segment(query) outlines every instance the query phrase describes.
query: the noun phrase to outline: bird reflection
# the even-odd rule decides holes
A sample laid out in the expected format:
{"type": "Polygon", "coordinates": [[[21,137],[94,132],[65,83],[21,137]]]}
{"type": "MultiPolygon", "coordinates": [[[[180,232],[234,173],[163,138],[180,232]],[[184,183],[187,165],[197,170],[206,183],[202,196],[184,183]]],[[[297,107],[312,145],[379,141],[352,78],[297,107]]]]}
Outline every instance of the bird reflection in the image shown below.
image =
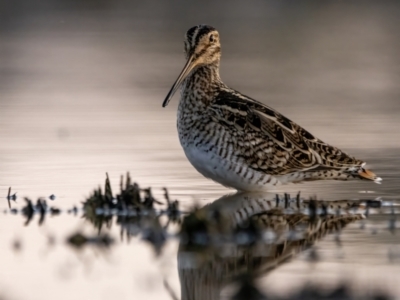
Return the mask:
{"type": "Polygon", "coordinates": [[[326,202],[313,200],[303,201],[298,197],[292,199],[287,195],[282,199],[268,200],[266,195],[240,193],[232,195],[225,196],[208,205],[194,211],[183,220],[181,231],[181,239],[178,254],[178,268],[181,285],[182,300],[219,299],[221,290],[227,284],[240,278],[246,278],[245,282],[249,282],[249,278],[254,278],[268,273],[298,253],[313,246],[316,241],[331,233],[339,231],[348,224],[357,220],[364,218],[363,214],[356,213],[354,209],[359,203],[352,201],[340,201],[326,202]]]}

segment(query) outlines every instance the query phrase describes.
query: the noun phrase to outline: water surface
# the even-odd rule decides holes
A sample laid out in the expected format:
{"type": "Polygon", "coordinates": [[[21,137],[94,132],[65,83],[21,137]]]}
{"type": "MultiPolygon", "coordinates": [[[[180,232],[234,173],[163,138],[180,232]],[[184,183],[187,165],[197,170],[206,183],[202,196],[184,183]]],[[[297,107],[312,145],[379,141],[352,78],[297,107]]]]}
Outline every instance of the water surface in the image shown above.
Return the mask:
{"type": "MultiPolygon", "coordinates": [[[[220,29],[223,51],[221,76],[228,85],[275,108],[320,138],[365,161],[383,180],[382,186],[366,182],[314,182],[280,187],[265,196],[272,198],[277,193],[301,194],[304,198],[315,195],[320,199],[331,200],[380,197],[398,204],[400,168],[399,152],[400,73],[398,25],[400,6],[391,1],[359,6],[349,3],[301,6],[274,1],[258,3],[254,7],[238,3],[200,7],[182,2],[129,4],[122,1],[115,4],[82,7],[76,4],[55,6],[45,2],[35,8],[26,3],[19,8],[7,7],[12,14],[1,21],[0,40],[0,195],[6,196],[10,185],[18,197],[16,207],[23,206],[22,196],[34,198],[56,195],[55,206],[66,209],[78,204],[109,174],[113,188],[117,188],[120,175],[128,172],[143,187],[151,186],[155,195],[162,199],[162,187],[168,187],[172,198],[178,198],[186,209],[196,202],[201,206],[231,192],[199,175],[185,158],[176,133],[177,95],[164,110],[161,103],[184,63],[182,36],[188,28],[198,23],[208,23],[220,29]]],[[[162,281],[166,277],[173,290],[180,292],[177,258],[178,242],[175,238],[168,242],[160,258],[156,259],[151,247],[136,237],[130,243],[120,242],[108,252],[89,248],[79,253],[64,245],[66,236],[79,229],[95,232],[84,220],[64,214],[48,219],[39,228],[35,218],[29,227],[23,226],[23,219],[3,213],[0,218],[1,249],[0,294],[13,299],[61,299],[108,298],[170,299],[162,281]],[[21,250],[15,250],[15,241],[21,241],[21,250]]],[[[332,285],[350,278],[356,287],[378,286],[399,296],[399,237],[388,230],[388,213],[377,212],[362,223],[352,223],[341,232],[342,247],[337,249],[333,235],[325,237],[316,245],[323,259],[311,265],[303,254],[259,279],[259,287],[278,293],[294,289],[309,281],[332,285]]],[[[119,231],[114,225],[110,232],[118,241],[119,231]]],[[[1,211],[8,208],[5,198],[0,204],[1,211]]]]}

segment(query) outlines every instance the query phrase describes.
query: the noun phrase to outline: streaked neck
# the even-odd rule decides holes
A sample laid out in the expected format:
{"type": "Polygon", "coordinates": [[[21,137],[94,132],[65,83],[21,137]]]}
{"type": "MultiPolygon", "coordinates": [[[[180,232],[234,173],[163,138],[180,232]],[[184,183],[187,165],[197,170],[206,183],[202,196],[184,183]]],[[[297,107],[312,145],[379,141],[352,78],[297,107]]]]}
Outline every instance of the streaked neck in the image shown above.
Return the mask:
{"type": "Polygon", "coordinates": [[[215,94],[219,87],[223,86],[219,73],[219,63],[214,63],[216,64],[212,64],[199,67],[192,71],[182,84],[181,96],[183,101],[191,100],[200,101],[207,104],[215,94]]]}

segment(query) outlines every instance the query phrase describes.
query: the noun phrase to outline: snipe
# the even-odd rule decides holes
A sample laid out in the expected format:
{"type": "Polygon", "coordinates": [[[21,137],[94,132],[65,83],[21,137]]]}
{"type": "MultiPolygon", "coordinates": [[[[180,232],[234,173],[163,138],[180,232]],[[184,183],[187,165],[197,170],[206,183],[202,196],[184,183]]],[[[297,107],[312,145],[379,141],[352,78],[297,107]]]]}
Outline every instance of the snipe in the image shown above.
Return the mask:
{"type": "Polygon", "coordinates": [[[369,180],[380,183],[382,179],[363,167],[366,163],[348,155],[339,149],[325,143],[298,125],[268,106],[230,88],[222,82],[219,73],[221,50],[219,33],[212,26],[200,25],[187,30],[184,43],[187,62],[163,103],[164,108],[181,85],[181,98],[178,109],[177,124],[180,142],[188,159],[201,174],[223,185],[244,191],[253,191],[283,183],[327,179],[346,180],[355,178],[369,180]]]}

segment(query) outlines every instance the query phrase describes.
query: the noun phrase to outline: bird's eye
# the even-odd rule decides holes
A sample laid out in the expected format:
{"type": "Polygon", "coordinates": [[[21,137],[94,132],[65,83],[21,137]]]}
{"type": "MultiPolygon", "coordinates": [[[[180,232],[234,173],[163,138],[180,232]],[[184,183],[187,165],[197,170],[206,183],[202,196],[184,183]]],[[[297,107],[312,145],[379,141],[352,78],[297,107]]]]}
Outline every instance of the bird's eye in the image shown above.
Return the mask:
{"type": "Polygon", "coordinates": [[[211,34],[209,38],[209,40],[211,43],[215,41],[215,38],[213,34],[211,34]]]}

